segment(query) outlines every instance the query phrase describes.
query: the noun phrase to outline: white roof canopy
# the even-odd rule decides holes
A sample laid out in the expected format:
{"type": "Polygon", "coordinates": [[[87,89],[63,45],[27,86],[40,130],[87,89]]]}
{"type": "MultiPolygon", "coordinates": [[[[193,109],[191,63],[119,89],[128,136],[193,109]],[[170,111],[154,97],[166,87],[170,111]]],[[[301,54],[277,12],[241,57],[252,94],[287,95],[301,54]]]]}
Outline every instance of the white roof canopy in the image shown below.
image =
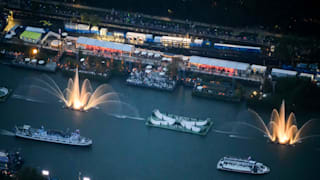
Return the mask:
{"type": "Polygon", "coordinates": [[[249,64],[247,63],[237,62],[225,60],[213,58],[202,57],[196,56],[191,56],[189,62],[192,63],[205,65],[214,66],[222,67],[226,68],[230,68],[239,70],[243,70],[243,71],[248,69],[249,68],[249,64]]]}
{"type": "Polygon", "coordinates": [[[313,79],[314,77],[314,75],[313,74],[305,73],[300,73],[300,75],[298,76],[305,77],[313,79]]]}
{"type": "Polygon", "coordinates": [[[251,69],[254,69],[259,70],[263,72],[265,72],[267,68],[266,66],[258,65],[253,64],[252,66],[251,64],[251,69]]]}
{"type": "Polygon", "coordinates": [[[135,50],[134,52],[135,54],[139,54],[141,52],[139,50],[135,50]]]}
{"type": "Polygon", "coordinates": [[[246,46],[239,45],[227,44],[218,43],[214,43],[214,46],[222,46],[236,48],[241,48],[250,49],[261,50],[261,48],[260,47],[246,46]]]}
{"type": "Polygon", "coordinates": [[[39,33],[45,33],[45,30],[43,28],[39,28],[35,27],[27,26],[25,30],[28,31],[39,33]]]}
{"type": "Polygon", "coordinates": [[[165,41],[178,42],[186,42],[190,43],[191,41],[191,39],[182,37],[178,37],[166,36],[162,36],[161,41],[165,41]]]}
{"type": "Polygon", "coordinates": [[[77,39],[77,43],[79,44],[83,44],[95,46],[117,50],[123,51],[130,52],[134,49],[134,46],[125,44],[118,43],[106,41],[99,40],[85,37],[80,37],[77,39]]]}
{"type": "Polygon", "coordinates": [[[146,55],[148,53],[144,51],[140,54],[142,55],[146,55]]]}
{"type": "Polygon", "coordinates": [[[160,56],[160,54],[155,54],[154,57],[159,58],[160,56]]]}

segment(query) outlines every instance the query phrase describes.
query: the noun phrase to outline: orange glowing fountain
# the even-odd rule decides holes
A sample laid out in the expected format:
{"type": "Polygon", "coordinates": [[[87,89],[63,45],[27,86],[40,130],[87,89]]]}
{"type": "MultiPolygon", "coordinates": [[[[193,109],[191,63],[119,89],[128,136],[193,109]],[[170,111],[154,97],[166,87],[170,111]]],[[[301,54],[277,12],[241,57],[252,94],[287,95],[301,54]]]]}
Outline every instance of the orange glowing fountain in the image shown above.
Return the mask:
{"type": "Polygon", "coordinates": [[[76,69],[74,78],[68,80],[67,86],[64,90],[60,89],[59,85],[55,81],[55,80],[46,74],[41,75],[36,77],[26,78],[25,80],[15,92],[15,97],[24,99],[30,101],[44,103],[48,103],[52,104],[58,100],[61,103],[63,103],[64,107],[75,110],[86,111],[93,108],[98,109],[106,114],[121,117],[130,117],[137,118],[139,115],[137,110],[131,105],[121,101],[117,93],[111,89],[113,88],[106,84],[99,85],[94,91],[88,79],[85,79],[81,85],[78,73],[78,69],[76,69]]]}
{"type": "MultiPolygon", "coordinates": [[[[295,116],[294,113],[291,112],[287,120],[287,122],[285,118],[285,103],[286,102],[282,101],[279,114],[276,109],[273,109],[268,127],[266,125],[258,114],[252,110],[249,109],[249,111],[256,115],[256,116],[259,120],[263,126],[264,128],[263,130],[258,128],[255,129],[257,129],[264,132],[267,137],[273,142],[276,142],[282,144],[288,144],[292,145],[296,143],[302,141],[300,140],[304,139],[308,137],[301,138],[301,133],[311,121],[310,119],[307,123],[306,123],[299,129],[298,129],[295,116]]],[[[252,127],[254,127],[248,124],[246,124],[252,127]]]]}
{"type": "Polygon", "coordinates": [[[65,90],[65,96],[60,92],[59,94],[58,92],[58,97],[63,101],[68,108],[71,108],[75,110],[83,110],[85,111],[91,108],[96,107],[100,104],[108,102],[110,96],[115,95],[115,93],[106,93],[107,86],[105,84],[101,85],[93,92],[92,93],[92,88],[88,79],[85,79],[82,85],[80,91],[80,85],[78,73],[78,69],[76,69],[76,73],[74,79],[75,80],[69,79],[67,88],[65,90]]]}
{"type": "Polygon", "coordinates": [[[299,131],[296,124],[296,119],[294,113],[291,112],[287,120],[287,122],[285,118],[285,102],[283,101],[280,108],[280,113],[275,109],[273,109],[270,120],[269,127],[268,135],[271,141],[275,142],[279,142],[281,144],[294,144],[298,142],[301,129],[299,131]]]}

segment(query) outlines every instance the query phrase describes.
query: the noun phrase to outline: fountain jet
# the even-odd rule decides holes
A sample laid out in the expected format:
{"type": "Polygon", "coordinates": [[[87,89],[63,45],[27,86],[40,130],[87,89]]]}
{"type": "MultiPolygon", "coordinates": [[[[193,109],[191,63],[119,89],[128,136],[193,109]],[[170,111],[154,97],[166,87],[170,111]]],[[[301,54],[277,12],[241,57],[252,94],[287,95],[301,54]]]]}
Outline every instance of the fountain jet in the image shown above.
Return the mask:
{"type": "Polygon", "coordinates": [[[285,118],[285,103],[283,100],[280,108],[280,112],[279,112],[275,109],[272,110],[270,121],[267,127],[267,125],[266,125],[262,119],[257,113],[252,110],[248,110],[255,115],[263,126],[264,127],[263,129],[259,128],[258,129],[263,132],[264,132],[267,137],[273,142],[276,142],[282,144],[288,144],[292,145],[295,144],[305,138],[301,137],[302,135],[302,131],[305,131],[306,127],[310,124],[311,120],[310,120],[306,123],[299,129],[298,130],[296,119],[294,113],[291,112],[287,120],[287,122],[285,118]]]}
{"type": "Polygon", "coordinates": [[[99,105],[104,104],[112,104],[117,105],[119,100],[117,93],[113,92],[109,92],[110,87],[106,84],[101,85],[94,91],[88,79],[84,80],[81,87],[79,80],[78,69],[76,69],[75,75],[74,79],[69,78],[68,82],[67,87],[62,91],[52,78],[45,75],[43,77],[45,78],[37,78],[33,79],[31,85],[27,85],[29,86],[32,93],[35,94],[31,96],[39,97],[41,91],[54,96],[59,99],[59,101],[64,103],[65,107],[75,110],[86,111],[92,108],[98,108],[99,105]],[[38,91],[32,91],[36,89],[38,91]]]}
{"type": "Polygon", "coordinates": [[[76,110],[83,110],[85,111],[98,106],[100,104],[102,104],[108,102],[112,96],[116,95],[116,93],[111,92],[107,93],[108,86],[105,84],[100,85],[94,92],[92,88],[89,80],[85,78],[80,90],[80,84],[79,80],[78,69],[76,69],[74,80],[70,79],[69,79],[67,88],[64,90],[64,94],[60,93],[62,92],[58,90],[55,92],[58,92],[58,97],[65,103],[66,107],[76,110]]]}

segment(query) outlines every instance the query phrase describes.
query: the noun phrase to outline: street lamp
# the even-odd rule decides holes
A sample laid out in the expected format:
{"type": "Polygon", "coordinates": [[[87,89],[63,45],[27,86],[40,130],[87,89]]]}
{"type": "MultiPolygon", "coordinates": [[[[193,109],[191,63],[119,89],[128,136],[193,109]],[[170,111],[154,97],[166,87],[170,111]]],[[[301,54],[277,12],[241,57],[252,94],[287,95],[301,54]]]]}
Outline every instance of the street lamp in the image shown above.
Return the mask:
{"type": "Polygon", "coordinates": [[[90,178],[88,177],[83,177],[83,180],[90,180],[90,178]]]}
{"type": "Polygon", "coordinates": [[[32,48],[32,54],[35,55],[38,53],[38,49],[34,48],[33,50],[32,48]]]}
{"type": "Polygon", "coordinates": [[[49,180],[50,180],[49,171],[47,170],[42,170],[42,175],[48,177],[49,180]]]}
{"type": "Polygon", "coordinates": [[[42,170],[42,175],[47,176],[49,176],[49,171],[47,170],[42,170]]]}

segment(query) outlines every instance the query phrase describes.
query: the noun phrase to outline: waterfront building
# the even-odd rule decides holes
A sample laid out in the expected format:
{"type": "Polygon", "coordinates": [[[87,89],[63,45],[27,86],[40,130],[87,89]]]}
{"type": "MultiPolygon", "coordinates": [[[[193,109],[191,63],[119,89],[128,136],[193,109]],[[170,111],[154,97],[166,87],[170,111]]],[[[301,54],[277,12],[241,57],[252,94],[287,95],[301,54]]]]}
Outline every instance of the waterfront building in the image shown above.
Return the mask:
{"type": "Polygon", "coordinates": [[[163,36],[162,36],[160,40],[163,45],[166,46],[180,47],[184,47],[188,48],[190,46],[191,40],[190,38],[180,37],[163,36]]]}
{"type": "Polygon", "coordinates": [[[261,52],[261,48],[260,47],[246,46],[239,45],[227,44],[218,43],[214,43],[214,48],[224,50],[233,50],[237,51],[252,52],[259,53],[261,52]]]}
{"type": "Polygon", "coordinates": [[[80,37],[77,39],[76,46],[77,48],[94,51],[107,52],[111,53],[130,54],[134,50],[134,46],[130,45],[112,42],[100,40],[84,37],[80,37]]]}
{"type": "Polygon", "coordinates": [[[300,72],[299,77],[304,78],[310,79],[311,81],[314,80],[314,75],[309,73],[301,73],[300,72]]]}
{"type": "Polygon", "coordinates": [[[288,70],[280,69],[276,68],[272,68],[271,75],[274,77],[292,77],[297,75],[297,72],[296,71],[288,70]]]}
{"type": "Polygon", "coordinates": [[[21,39],[27,42],[34,43],[38,43],[41,39],[41,33],[29,31],[25,31],[20,35],[20,39],[21,39]]]}
{"type": "Polygon", "coordinates": [[[251,69],[255,75],[256,74],[258,73],[261,74],[265,74],[265,73],[267,69],[267,67],[266,66],[258,65],[253,64],[252,66],[251,64],[251,69]]]}
{"type": "Polygon", "coordinates": [[[27,42],[34,43],[38,43],[41,39],[42,34],[46,33],[44,32],[46,31],[42,28],[39,28],[35,27],[27,26],[25,30],[21,35],[20,33],[20,39],[21,39],[27,42]]]}
{"type": "Polygon", "coordinates": [[[106,36],[108,31],[107,32],[107,28],[101,28],[100,31],[100,36],[106,36]]]}
{"type": "Polygon", "coordinates": [[[195,56],[191,56],[189,61],[189,65],[188,65],[191,70],[202,71],[213,72],[218,73],[222,73],[224,74],[233,76],[234,75],[239,75],[246,74],[251,66],[247,63],[237,62],[219,59],[195,56]]]}
{"type": "Polygon", "coordinates": [[[153,41],[153,35],[151,34],[136,33],[134,32],[127,32],[126,34],[126,38],[130,43],[137,44],[143,44],[144,42],[148,42],[153,41]]]}
{"type": "MultiPolygon", "coordinates": [[[[70,32],[85,33],[91,33],[90,26],[85,24],[78,24],[72,23],[69,23],[65,24],[65,30],[70,32]]],[[[92,29],[95,30],[95,29],[96,28],[92,29]]]]}
{"type": "Polygon", "coordinates": [[[97,26],[92,26],[90,32],[94,34],[100,34],[99,27],[97,26]]]}

